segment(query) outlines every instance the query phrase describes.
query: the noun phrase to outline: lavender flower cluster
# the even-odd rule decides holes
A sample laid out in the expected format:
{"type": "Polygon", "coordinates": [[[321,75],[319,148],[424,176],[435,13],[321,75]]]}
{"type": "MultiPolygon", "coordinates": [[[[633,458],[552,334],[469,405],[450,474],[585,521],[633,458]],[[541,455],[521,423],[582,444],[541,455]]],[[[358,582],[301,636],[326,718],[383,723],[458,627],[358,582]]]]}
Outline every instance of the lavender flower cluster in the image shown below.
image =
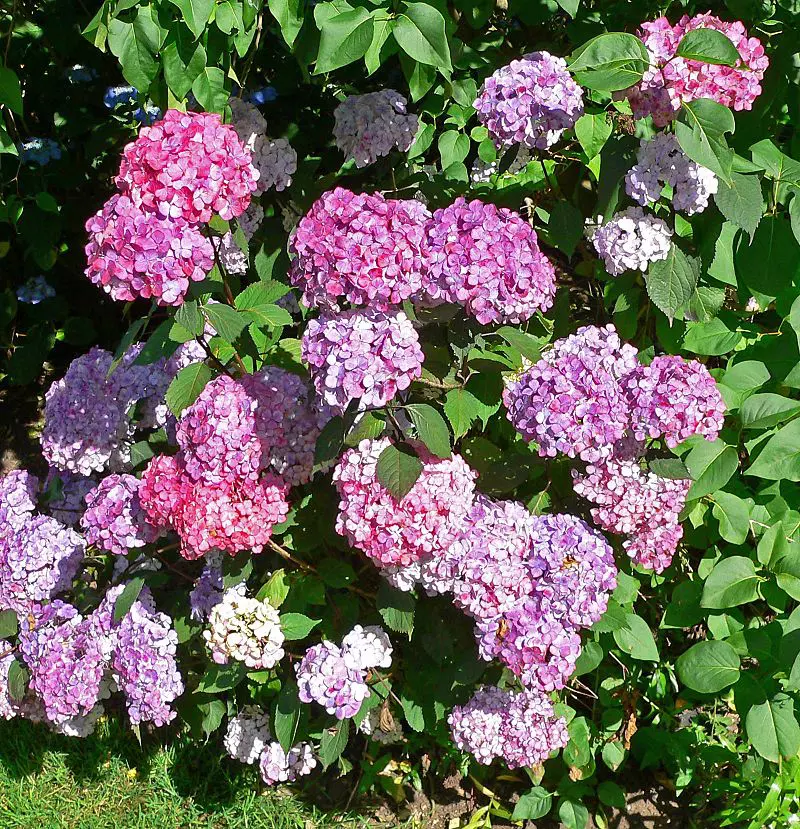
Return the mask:
{"type": "Polygon", "coordinates": [[[629,270],[646,271],[651,263],[666,259],[670,252],[672,232],[663,219],[647,213],[641,207],[635,206],[626,209],[616,214],[605,224],[599,216],[600,225],[592,232],[591,240],[608,273],[613,276],[617,276],[629,270]]]}

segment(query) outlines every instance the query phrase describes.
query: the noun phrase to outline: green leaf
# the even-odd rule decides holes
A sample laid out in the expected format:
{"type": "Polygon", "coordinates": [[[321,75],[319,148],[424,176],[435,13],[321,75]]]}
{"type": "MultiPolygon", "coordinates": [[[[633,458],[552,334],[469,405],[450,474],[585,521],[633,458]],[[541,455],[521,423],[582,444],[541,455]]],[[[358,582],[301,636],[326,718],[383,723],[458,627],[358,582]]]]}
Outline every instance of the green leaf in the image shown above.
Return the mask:
{"type": "MultiPolygon", "coordinates": [[[[800,552],[796,549],[797,545],[793,543],[791,551],[778,558],[772,569],[776,576],[779,587],[795,600],[800,602],[800,552]]],[[[772,560],[781,555],[781,550],[788,550],[789,546],[781,525],[777,524],[770,528],[762,539],[774,533],[776,549],[768,550],[770,555],[768,560],[772,560]]]]}
{"type": "Polygon", "coordinates": [[[732,351],[742,339],[741,333],[731,330],[719,317],[707,322],[688,323],[682,346],[687,350],[697,355],[708,356],[718,356],[732,351]]]}
{"type": "MultiPolygon", "coordinates": [[[[18,621],[16,612],[10,609],[0,611],[0,639],[6,639],[17,634],[18,630],[18,621]]],[[[1,645],[0,646],[0,652],[6,649],[1,645]]]]}
{"type": "Polygon", "coordinates": [[[681,39],[676,52],[676,56],[709,64],[728,66],[733,66],[740,61],[741,57],[737,49],[728,37],[720,31],[707,28],[699,28],[690,31],[681,39]]]}
{"type": "Polygon", "coordinates": [[[647,463],[649,470],[660,477],[681,480],[686,480],[692,478],[683,462],[678,458],[654,458],[647,463]]]}
{"type": "Polygon", "coordinates": [[[756,572],[754,563],[751,559],[743,556],[732,556],[721,560],[715,565],[704,584],[701,600],[702,607],[714,609],[726,609],[753,601],[759,597],[758,586],[760,579],[756,572]]]}
{"type": "Polygon", "coordinates": [[[223,113],[229,98],[229,94],[225,86],[225,73],[220,68],[205,66],[198,74],[192,84],[192,92],[205,110],[210,112],[223,113]]]}
{"type": "Polygon", "coordinates": [[[800,748],[800,728],[795,717],[793,700],[788,695],[780,693],[769,700],[754,705],[749,709],[745,721],[747,736],[758,753],[766,759],[778,763],[782,757],[789,758],[795,756],[800,748]]]}
{"type": "Polygon", "coordinates": [[[203,735],[207,738],[218,729],[226,712],[226,705],[222,700],[214,699],[206,703],[200,704],[199,709],[202,715],[201,728],[203,735]]]}
{"type": "Polygon", "coordinates": [[[339,758],[346,748],[348,742],[350,730],[350,719],[345,719],[340,721],[331,728],[327,728],[323,731],[320,746],[319,756],[324,770],[331,765],[339,758]]]}
{"type": "Polygon", "coordinates": [[[329,72],[357,61],[365,55],[372,41],[374,30],[374,18],[363,8],[359,7],[330,17],[322,26],[319,53],[314,70],[315,74],[329,72]]]}
{"type": "Polygon", "coordinates": [[[170,2],[178,8],[181,13],[181,19],[188,26],[196,40],[200,37],[207,27],[214,5],[214,0],[170,0],[170,2]]]}
{"type": "Polygon", "coordinates": [[[344,442],[345,434],[345,426],[343,418],[338,415],[330,419],[322,429],[316,441],[314,459],[315,466],[325,467],[337,458],[344,442]]]}
{"type": "Polygon", "coordinates": [[[428,404],[410,404],[404,407],[417,431],[418,436],[430,451],[435,455],[442,458],[449,458],[451,454],[450,433],[445,420],[434,407],[428,404]]]}
{"type": "Polygon", "coordinates": [[[579,118],[574,127],[577,138],[589,161],[596,157],[600,152],[610,136],[613,128],[606,112],[595,114],[586,113],[579,118]]]}
{"type": "Polygon", "coordinates": [[[411,58],[423,64],[435,67],[441,71],[448,73],[452,71],[451,59],[444,18],[439,10],[423,2],[407,3],[402,13],[398,16],[394,32],[394,36],[401,49],[411,58]]]}
{"type": "Polygon", "coordinates": [[[465,434],[482,413],[482,404],[472,393],[462,388],[448,391],[445,398],[444,411],[452,427],[456,441],[465,434]]]}
{"type": "Polygon", "coordinates": [[[547,228],[554,245],[569,257],[571,257],[584,232],[584,223],[583,214],[570,202],[566,200],[560,200],[552,208],[547,228]]]}
{"type": "Polygon", "coordinates": [[[21,661],[15,658],[9,666],[6,679],[8,693],[11,699],[18,702],[22,701],[25,696],[30,676],[28,670],[21,661]]]}
{"type": "Polygon", "coordinates": [[[685,459],[686,465],[694,481],[687,495],[687,500],[697,499],[723,488],[733,475],[738,467],[738,455],[735,447],[727,445],[720,438],[713,441],[703,441],[694,446],[685,459]]]}
{"type": "Polygon", "coordinates": [[[746,470],[745,474],[770,480],[779,480],[800,481],[800,420],[794,420],[781,428],[774,436],[769,439],[752,465],[746,470]]]}
{"type": "Polygon", "coordinates": [[[413,594],[392,588],[388,583],[382,580],[377,593],[376,606],[384,622],[392,631],[409,635],[413,632],[415,601],[413,594]]]}
{"type": "Polygon", "coordinates": [[[584,44],[574,52],[569,60],[569,68],[578,83],[590,89],[606,92],[611,92],[627,88],[638,83],[649,64],[649,57],[643,42],[632,34],[612,32],[599,35],[584,44]]]}
{"type": "Polygon", "coordinates": [[[249,318],[228,305],[221,303],[210,303],[202,308],[209,322],[223,340],[232,344],[248,324],[249,318]]]}
{"type": "Polygon", "coordinates": [[[113,622],[120,622],[128,613],[133,605],[139,597],[144,586],[144,579],[138,576],[131,579],[125,586],[115,602],[113,613],[113,622]]]}
{"type": "Polygon", "coordinates": [[[183,303],[178,309],[174,320],[194,336],[201,336],[204,332],[204,320],[196,301],[192,300],[183,303]]]}
{"type": "Polygon", "coordinates": [[[558,817],[566,829],[586,829],[589,819],[588,809],[581,803],[567,798],[562,798],[559,804],[558,811],[558,817]]]}
{"type": "Polygon", "coordinates": [[[470,139],[466,135],[455,130],[447,130],[441,134],[438,140],[438,145],[441,161],[442,170],[445,170],[454,163],[463,162],[469,152],[470,146],[470,139]]]}
{"type": "Polygon", "coordinates": [[[372,41],[365,55],[365,65],[370,76],[380,68],[383,50],[386,43],[394,29],[396,19],[387,17],[383,8],[373,10],[372,15],[374,19],[374,28],[372,41]]]}
{"type": "Polygon", "coordinates": [[[766,393],[751,395],[742,405],[739,413],[744,428],[754,429],[769,428],[793,417],[800,412],[800,402],[777,394],[766,393]]]}
{"type": "Polygon", "coordinates": [[[659,653],[652,632],[643,618],[631,613],[625,613],[625,627],[614,630],[612,634],[616,643],[621,650],[638,660],[659,662],[659,653]]]}
{"type": "Polygon", "coordinates": [[[621,810],[625,810],[626,806],[626,800],[624,791],[615,783],[611,781],[604,781],[598,786],[597,791],[598,797],[601,802],[606,805],[621,810]]]}
{"type": "Polygon", "coordinates": [[[755,175],[744,175],[737,173],[731,173],[730,185],[720,180],[717,192],[714,196],[714,200],[724,217],[746,232],[752,239],[761,220],[764,208],[764,202],[759,177],[755,175]]]}
{"type": "Polygon", "coordinates": [[[14,113],[21,116],[23,115],[23,103],[20,82],[15,72],[8,68],[0,66],[0,104],[6,105],[14,113]]]}
{"type": "Polygon", "coordinates": [[[242,314],[257,325],[282,326],[291,325],[293,321],[291,315],[284,309],[275,304],[272,298],[275,292],[271,288],[269,283],[259,282],[249,286],[235,298],[235,304],[242,314]]]}
{"type": "Polygon", "coordinates": [[[256,598],[260,601],[267,600],[273,607],[278,608],[282,605],[288,595],[290,588],[286,576],[285,570],[281,568],[273,572],[268,580],[257,593],[256,598]]]}
{"type": "Polygon", "coordinates": [[[122,21],[118,18],[111,19],[108,40],[110,50],[120,62],[124,78],[142,93],[146,93],[158,72],[158,63],[155,56],[159,47],[160,29],[154,21],[149,7],[139,7],[132,23],[122,21]]]}
{"type": "Polygon", "coordinates": [[[621,743],[616,740],[612,740],[604,744],[601,753],[601,757],[608,768],[615,772],[620,767],[625,758],[625,750],[621,743]]]}
{"type": "Polygon", "coordinates": [[[537,786],[521,796],[514,808],[512,816],[513,821],[534,820],[545,816],[551,811],[553,795],[543,788],[537,786]]]}
{"type": "Polygon", "coordinates": [[[211,369],[204,363],[193,363],[180,370],[169,386],[165,396],[166,402],[171,411],[176,417],[180,417],[181,413],[193,403],[213,376],[211,369]]]}
{"type": "Polygon", "coordinates": [[[792,184],[800,187],[800,162],[784,154],[768,139],[763,139],[750,147],[753,162],[766,171],[766,175],[779,183],[792,184]]]}
{"type": "Polygon", "coordinates": [[[668,318],[671,323],[679,310],[691,299],[699,278],[700,272],[698,260],[692,257],[687,257],[673,241],[666,259],[652,262],[645,278],[648,294],[653,302],[668,318]]]}
{"type": "Polygon", "coordinates": [[[569,16],[574,18],[578,11],[580,4],[580,0],[556,0],[560,8],[566,12],[569,16]]]}
{"type": "Polygon", "coordinates": [[[280,616],[280,623],[284,636],[287,641],[293,641],[306,638],[311,631],[322,622],[319,620],[314,620],[300,613],[287,613],[280,616]]]}
{"type": "Polygon", "coordinates": [[[206,65],[206,53],[202,43],[192,42],[188,32],[183,27],[177,26],[170,31],[161,53],[163,64],[164,77],[170,90],[180,100],[184,99],[191,88],[194,81],[206,65]]]}
{"type": "Polygon", "coordinates": [[[292,47],[302,27],[303,21],[303,14],[302,10],[303,0],[268,0],[268,8],[278,23],[281,34],[288,46],[292,47]]]}
{"type": "Polygon", "coordinates": [[[788,221],[780,216],[765,216],[760,223],[750,245],[742,244],[735,257],[736,268],[747,287],[773,299],[800,277],[800,247],[795,239],[788,221]]]}
{"type": "Polygon", "coordinates": [[[700,693],[716,693],[730,686],[738,680],[740,672],[740,658],[732,646],[726,642],[718,641],[703,641],[695,644],[677,659],[676,666],[679,678],[684,685],[700,693]]]}
{"type": "Polygon", "coordinates": [[[410,699],[403,694],[400,699],[406,721],[413,730],[421,734],[425,729],[425,722],[423,708],[417,701],[410,699]]]}
{"type": "Polygon", "coordinates": [[[701,98],[683,104],[683,119],[675,122],[675,131],[679,144],[689,158],[717,174],[723,181],[730,185],[732,181],[733,152],[727,145],[724,133],[732,133],[735,128],[734,116],[729,109],[709,99],[701,98]]]}
{"type": "Polygon", "coordinates": [[[749,531],[750,507],[746,501],[733,494],[721,490],[714,493],[714,503],[712,514],[719,521],[721,538],[733,544],[742,544],[746,539],[749,531]]]}
{"type": "Polygon", "coordinates": [[[290,679],[284,682],[278,696],[273,714],[273,727],[275,735],[283,749],[288,752],[294,743],[301,710],[301,705],[298,695],[298,688],[294,681],[290,679]]]}
{"type": "Polygon", "coordinates": [[[520,352],[521,355],[532,362],[536,362],[540,359],[542,348],[546,341],[524,332],[510,326],[503,326],[494,333],[503,338],[507,343],[520,352]]]}
{"type": "Polygon", "coordinates": [[[415,484],[422,470],[422,464],[411,446],[405,443],[399,444],[389,444],[381,453],[378,459],[376,470],[378,480],[391,494],[399,503],[415,484]]]}
{"type": "Polygon", "coordinates": [[[247,669],[243,663],[235,662],[227,665],[210,664],[197,687],[197,692],[213,694],[233,689],[246,677],[247,669]]]}
{"type": "Polygon", "coordinates": [[[696,288],[690,300],[684,315],[686,319],[693,321],[707,322],[716,317],[724,305],[726,293],[724,288],[702,286],[696,288]]]}

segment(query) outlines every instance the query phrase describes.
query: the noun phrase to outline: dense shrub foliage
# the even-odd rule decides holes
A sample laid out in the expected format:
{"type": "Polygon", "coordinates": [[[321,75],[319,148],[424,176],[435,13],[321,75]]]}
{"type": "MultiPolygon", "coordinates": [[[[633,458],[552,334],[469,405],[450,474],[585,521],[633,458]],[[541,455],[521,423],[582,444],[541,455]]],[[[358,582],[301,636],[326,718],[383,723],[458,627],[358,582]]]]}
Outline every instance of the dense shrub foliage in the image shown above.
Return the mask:
{"type": "Polygon", "coordinates": [[[25,717],[69,736],[87,736],[101,716],[125,718],[137,733],[186,731],[258,770],[265,784],[319,785],[319,775],[349,776],[352,794],[380,790],[394,797],[460,772],[484,800],[468,825],[555,816],[572,829],[605,824],[643,775],[654,774],[696,802],[698,821],[711,825],[785,826],[800,821],[798,800],[800,532],[800,153],[795,2],[727,2],[714,9],[566,0],[267,0],[105,0],[90,20],[81,4],[4,11],[4,65],[0,70],[0,254],[3,266],[0,375],[7,386],[33,384],[46,372],[40,462],[0,477],[0,718],[25,717]]]}

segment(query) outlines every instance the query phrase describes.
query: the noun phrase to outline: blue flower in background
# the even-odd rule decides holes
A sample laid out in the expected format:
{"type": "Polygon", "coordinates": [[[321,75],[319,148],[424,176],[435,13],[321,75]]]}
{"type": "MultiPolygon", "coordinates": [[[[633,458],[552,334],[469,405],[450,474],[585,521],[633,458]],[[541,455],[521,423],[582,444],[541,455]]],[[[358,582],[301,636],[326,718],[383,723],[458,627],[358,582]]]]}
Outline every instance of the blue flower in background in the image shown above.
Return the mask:
{"type": "Polygon", "coordinates": [[[97,72],[92,68],[77,64],[63,72],[68,82],[73,85],[83,83],[88,83],[97,77],[97,72]]]}
{"type": "Polygon", "coordinates": [[[56,160],[60,159],[62,155],[61,148],[55,140],[48,138],[42,138],[34,137],[21,142],[18,146],[18,151],[23,162],[43,166],[47,164],[52,160],[56,160]]]}
{"type": "Polygon", "coordinates": [[[21,286],[17,290],[16,295],[18,300],[23,303],[35,305],[48,298],[54,297],[56,293],[54,289],[46,280],[44,276],[40,275],[29,279],[21,286]]]}
{"type": "Polygon", "coordinates": [[[276,100],[278,96],[277,90],[272,86],[267,86],[244,94],[243,99],[248,102],[259,106],[276,100]]]}
{"type": "Polygon", "coordinates": [[[115,110],[119,107],[138,105],[132,114],[134,119],[141,124],[151,124],[162,117],[161,109],[147,102],[143,106],[139,105],[139,92],[135,87],[131,86],[108,87],[103,98],[105,106],[109,109],[115,110]]]}

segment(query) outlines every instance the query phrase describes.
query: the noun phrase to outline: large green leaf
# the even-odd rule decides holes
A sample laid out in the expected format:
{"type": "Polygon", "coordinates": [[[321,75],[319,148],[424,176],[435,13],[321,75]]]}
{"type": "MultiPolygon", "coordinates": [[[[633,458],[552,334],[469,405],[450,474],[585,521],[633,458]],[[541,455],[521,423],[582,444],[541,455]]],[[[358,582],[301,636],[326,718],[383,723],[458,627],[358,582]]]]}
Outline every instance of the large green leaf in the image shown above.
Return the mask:
{"type": "Polygon", "coordinates": [[[740,658],[732,646],[726,642],[716,641],[705,641],[697,643],[677,659],[676,666],[678,675],[684,685],[701,693],[716,693],[736,682],[740,672],[740,658]]]}
{"type": "Polygon", "coordinates": [[[315,69],[316,74],[329,72],[356,61],[364,56],[372,41],[374,29],[374,18],[363,8],[359,7],[328,18],[322,26],[319,51],[315,69]]]}
{"type": "Polygon", "coordinates": [[[439,457],[448,459],[451,455],[450,433],[444,419],[434,407],[428,404],[409,404],[405,408],[417,431],[418,436],[431,452],[439,457]]]}
{"type": "Polygon", "coordinates": [[[747,735],[756,751],[765,759],[778,763],[782,757],[789,758],[795,756],[800,748],[800,728],[795,717],[793,700],[787,694],[778,694],[771,699],[754,705],[749,709],[745,721],[747,735]]]}
{"type": "Polygon", "coordinates": [[[350,719],[345,719],[340,721],[333,726],[324,730],[321,738],[319,755],[323,769],[327,768],[331,765],[340,757],[347,745],[350,732],[350,719]]]}
{"type": "Polygon", "coordinates": [[[225,86],[226,76],[221,68],[210,66],[204,66],[193,81],[191,89],[198,101],[205,110],[211,112],[222,113],[228,101],[229,93],[225,86]]]}
{"type": "Polygon", "coordinates": [[[800,186],[800,162],[784,154],[768,139],[763,139],[755,144],[750,148],[753,162],[765,169],[767,176],[778,182],[800,186]]]}
{"type": "Polygon", "coordinates": [[[452,70],[452,65],[444,18],[438,9],[424,2],[409,2],[398,17],[394,30],[394,36],[402,50],[411,58],[423,64],[435,67],[448,73],[452,70]]]}
{"type": "Polygon", "coordinates": [[[20,82],[15,72],[8,68],[0,66],[0,104],[8,106],[11,111],[21,116],[23,113],[23,103],[20,82]]]}
{"type": "Polygon", "coordinates": [[[387,627],[394,632],[406,634],[410,637],[414,627],[415,598],[413,594],[395,589],[388,584],[385,580],[381,580],[376,599],[376,607],[387,627]]]}
{"type": "Polygon", "coordinates": [[[691,60],[718,65],[733,66],[742,59],[737,49],[729,38],[723,33],[717,30],[708,28],[699,28],[690,31],[681,39],[676,52],[676,56],[691,60]]]}
{"type": "Polygon", "coordinates": [[[576,136],[581,146],[590,160],[599,154],[611,134],[613,127],[606,111],[596,114],[586,113],[578,119],[574,127],[576,136]]]}
{"type": "Polygon", "coordinates": [[[163,64],[164,76],[168,86],[177,99],[181,100],[186,96],[195,80],[206,65],[206,53],[201,43],[193,42],[188,31],[180,25],[176,25],[170,32],[161,53],[163,64]]]}
{"type": "Polygon", "coordinates": [[[752,560],[743,556],[732,556],[721,560],[716,564],[706,580],[704,586],[701,601],[703,607],[715,609],[726,609],[757,600],[759,596],[758,585],[761,580],[756,571],[755,566],[752,560]]]}
{"type": "Polygon", "coordinates": [[[276,702],[273,714],[273,728],[276,736],[284,751],[288,752],[294,743],[301,710],[301,706],[299,698],[297,685],[290,678],[282,686],[276,702]]]}
{"type": "Polygon", "coordinates": [[[169,0],[181,11],[181,19],[188,26],[196,40],[200,37],[207,27],[214,5],[214,0],[169,0]]]}
{"type": "Polygon", "coordinates": [[[573,52],[569,64],[569,68],[578,83],[590,89],[606,92],[611,92],[627,88],[638,83],[649,64],[649,57],[643,42],[632,34],[616,32],[611,32],[596,36],[573,52]]]}
{"type": "Polygon", "coordinates": [[[718,182],[718,189],[713,198],[723,216],[746,232],[752,238],[761,220],[764,208],[764,203],[760,180],[757,175],[744,175],[733,172],[729,184],[724,181],[718,182]]]}
{"type": "Polygon", "coordinates": [[[463,436],[480,416],[483,410],[481,402],[470,392],[465,389],[460,388],[448,391],[445,398],[444,411],[453,429],[453,433],[456,440],[463,436]]]}
{"type": "Polygon", "coordinates": [[[800,277],[800,246],[795,239],[788,221],[780,216],[766,216],[761,221],[749,245],[741,244],[735,258],[737,272],[743,281],[750,289],[758,292],[765,297],[774,298],[800,277]]]}
{"type": "Polygon", "coordinates": [[[724,134],[735,130],[735,123],[732,113],[728,108],[709,99],[701,98],[684,104],[682,119],[675,123],[675,132],[680,146],[692,160],[716,173],[723,181],[730,185],[734,152],[728,146],[724,134]]]}
{"type": "Polygon", "coordinates": [[[719,522],[720,534],[722,538],[734,544],[742,544],[746,539],[749,531],[750,507],[747,501],[731,493],[720,490],[714,493],[713,500],[714,500],[713,515],[719,522]]]}
{"type": "Polygon", "coordinates": [[[193,363],[180,370],[169,386],[166,393],[166,402],[171,412],[177,417],[189,406],[195,401],[213,375],[210,368],[204,363],[193,363]]]}
{"type": "Polygon", "coordinates": [[[618,629],[614,630],[612,634],[616,643],[622,651],[638,660],[658,662],[659,658],[658,649],[651,630],[643,618],[628,612],[625,616],[625,625],[618,629]]]}
{"type": "Polygon", "coordinates": [[[142,93],[146,93],[158,72],[158,63],[156,57],[160,43],[160,29],[152,16],[151,7],[139,7],[133,22],[127,22],[117,18],[111,19],[108,40],[110,50],[119,60],[125,79],[142,93]]]}
{"type": "Polygon", "coordinates": [[[800,401],[785,397],[781,395],[771,393],[755,394],[745,400],[740,409],[740,415],[743,427],[752,429],[769,428],[785,421],[800,413],[800,401]]]}
{"type": "Polygon", "coordinates": [[[685,460],[686,466],[694,481],[687,495],[687,499],[691,500],[703,497],[725,486],[735,472],[738,466],[738,455],[735,447],[727,445],[720,438],[713,441],[703,441],[699,443],[690,451],[685,460]]]}
{"type": "Polygon", "coordinates": [[[794,420],[781,428],[774,436],[769,439],[752,465],[745,471],[747,475],[773,480],[779,480],[800,481],[800,420],[794,420]]]}
{"type": "Polygon", "coordinates": [[[679,310],[688,303],[694,292],[700,275],[699,262],[693,257],[688,257],[673,241],[666,259],[652,262],[645,277],[647,292],[654,304],[672,321],[679,310]]]}
{"type": "Polygon", "coordinates": [[[410,445],[405,443],[393,444],[388,445],[381,453],[377,462],[376,471],[377,479],[392,495],[399,503],[415,484],[422,470],[422,463],[410,445]]]}
{"type": "Polygon", "coordinates": [[[742,339],[742,335],[739,331],[730,329],[723,320],[718,317],[707,322],[688,323],[682,347],[695,354],[705,356],[716,356],[728,353],[735,348],[742,339]]]}
{"type": "Polygon", "coordinates": [[[268,8],[278,23],[282,35],[287,44],[292,47],[302,27],[303,19],[302,8],[304,0],[268,0],[268,8]]]}

